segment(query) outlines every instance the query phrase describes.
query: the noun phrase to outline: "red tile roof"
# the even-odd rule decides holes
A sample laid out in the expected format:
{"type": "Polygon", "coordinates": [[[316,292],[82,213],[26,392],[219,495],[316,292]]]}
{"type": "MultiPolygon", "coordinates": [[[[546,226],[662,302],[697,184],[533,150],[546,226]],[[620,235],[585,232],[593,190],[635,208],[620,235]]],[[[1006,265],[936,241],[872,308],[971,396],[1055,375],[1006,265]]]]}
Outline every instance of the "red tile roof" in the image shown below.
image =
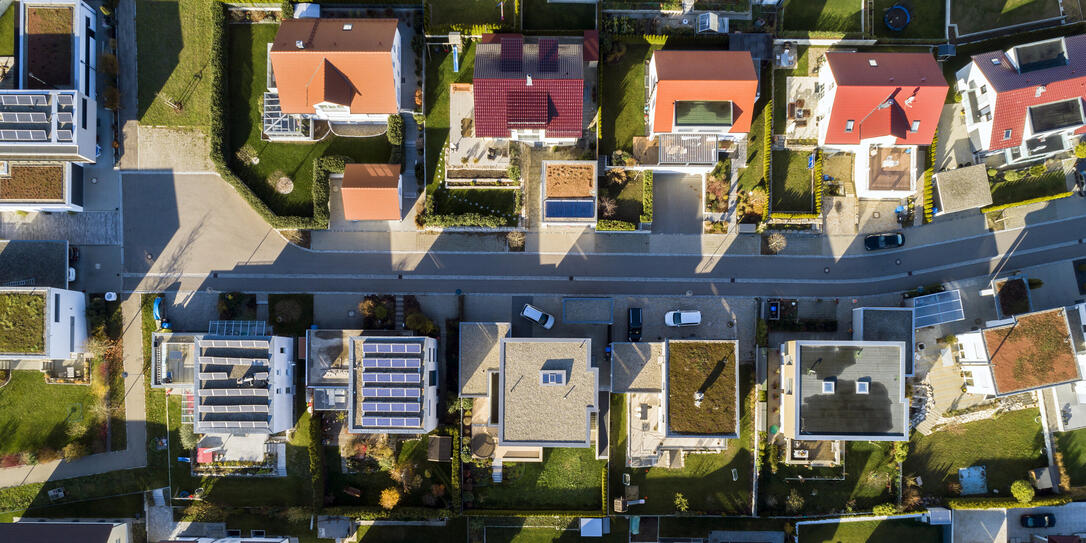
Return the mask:
{"type": "Polygon", "coordinates": [[[825,144],[847,145],[858,144],[863,139],[895,135],[897,144],[912,145],[928,145],[932,141],[949,88],[935,59],[929,53],[865,53],[827,52],[825,57],[837,86],[829,118],[822,121],[829,124],[825,144]],[[912,132],[911,127],[914,121],[919,121],[918,131],[912,132]],[[854,124],[852,132],[845,130],[850,119],[854,124]],[[878,108],[889,101],[889,107],[878,108]]]}
{"type": "Polygon", "coordinates": [[[363,220],[400,220],[400,200],[399,196],[400,166],[395,164],[347,164],[344,170],[341,191],[345,218],[352,221],[363,220]]]}
{"type": "MultiPolygon", "coordinates": [[[[1064,38],[1068,64],[1024,73],[1019,73],[1004,51],[996,51],[972,56],[973,62],[984,75],[996,93],[989,150],[995,150],[1021,146],[1029,107],[1086,96],[1086,35],[1078,35],[1064,38]],[[1011,137],[1004,140],[1003,135],[1007,129],[1011,131],[1011,137]],[[1038,97],[1037,88],[1044,85],[1045,89],[1038,97]],[[1000,64],[993,64],[992,59],[998,59],[1000,64]]],[[[1082,127],[1076,133],[1086,133],[1082,127]]]]}
{"type": "Polygon", "coordinates": [[[653,59],[657,71],[656,102],[653,120],[653,131],[659,133],[666,133],[672,131],[675,101],[731,101],[733,105],[733,118],[730,133],[749,133],[753,116],[759,81],[750,53],[746,51],[661,51],[654,52],[653,59]]]}
{"type": "Polygon", "coordinates": [[[390,114],[398,111],[398,106],[391,51],[397,31],[397,19],[291,19],[281,23],[269,55],[279,94],[282,111],[289,114],[313,113],[315,105],[325,102],[349,106],[351,114],[390,114]]]}

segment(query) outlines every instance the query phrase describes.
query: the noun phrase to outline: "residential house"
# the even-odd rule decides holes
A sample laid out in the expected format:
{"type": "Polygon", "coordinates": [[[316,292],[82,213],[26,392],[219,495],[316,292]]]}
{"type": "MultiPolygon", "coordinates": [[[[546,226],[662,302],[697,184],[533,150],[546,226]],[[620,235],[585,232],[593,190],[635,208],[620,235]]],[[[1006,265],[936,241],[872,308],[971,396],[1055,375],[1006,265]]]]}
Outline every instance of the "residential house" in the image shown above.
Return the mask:
{"type": "Polygon", "coordinates": [[[833,466],[841,461],[839,441],[908,441],[909,403],[905,394],[906,344],[900,341],[834,341],[792,340],[781,346],[781,389],[780,410],[781,432],[787,441],[786,463],[833,466]]]}
{"type": "Polygon", "coordinates": [[[649,109],[648,124],[651,137],[674,133],[712,135],[722,138],[733,139],[745,138],[756,112],[754,106],[759,94],[759,77],[749,51],[684,51],[660,50],[654,52],[648,67],[649,89],[649,109]]]}
{"type": "Polygon", "coordinates": [[[88,4],[79,0],[26,0],[10,7],[17,12],[16,58],[14,70],[0,74],[0,210],[65,212],[82,210],[82,163],[94,163],[98,157],[96,87],[96,47],[97,14],[88,4]]]}
{"type": "Polygon", "coordinates": [[[469,436],[463,435],[465,443],[471,443],[471,455],[481,458],[493,458],[495,479],[500,480],[502,462],[542,462],[544,448],[587,448],[595,446],[597,457],[606,458],[607,440],[597,419],[601,403],[598,369],[591,363],[591,340],[586,338],[509,338],[510,323],[489,323],[465,322],[460,325],[460,357],[459,380],[461,397],[474,398],[469,436]]]}
{"type": "Polygon", "coordinates": [[[485,34],[476,46],[473,80],[474,136],[478,138],[505,138],[532,143],[555,145],[572,145],[584,135],[584,38],[526,38],[518,34],[485,34]]]}
{"type": "Polygon", "coordinates": [[[268,90],[264,96],[263,133],[268,139],[307,139],[313,136],[312,122],[323,121],[334,124],[386,124],[388,116],[400,112],[401,80],[401,39],[395,19],[302,18],[282,21],[273,44],[269,44],[267,83],[268,90]]]}
{"type": "Polygon", "coordinates": [[[905,346],[905,375],[910,378],[914,373],[914,356],[913,347],[915,343],[914,308],[890,307],[865,307],[853,309],[852,314],[852,340],[857,341],[881,341],[902,342],[905,346]]]}
{"type": "Polygon", "coordinates": [[[270,536],[264,535],[264,530],[250,530],[250,536],[245,537],[239,536],[213,537],[193,537],[179,536],[160,543],[296,543],[298,538],[285,536],[270,536]]]}
{"type": "Polygon", "coordinates": [[[692,341],[688,340],[669,340],[664,342],[612,343],[611,392],[625,395],[628,417],[626,463],[628,467],[650,467],[683,468],[686,454],[723,451],[728,447],[727,440],[739,438],[739,397],[738,368],[735,354],[737,345],[735,340],[692,341]],[[704,362],[721,365],[721,371],[717,372],[698,367],[681,354],[691,346],[700,352],[717,352],[721,360],[708,360],[704,362]],[[697,393],[685,390],[682,383],[696,382],[697,393]],[[719,375],[712,383],[706,383],[706,376],[711,373],[719,375]]]}
{"type": "Polygon", "coordinates": [[[78,359],[84,354],[87,337],[86,300],[82,292],[50,287],[2,287],[0,291],[0,321],[15,324],[20,327],[17,334],[6,334],[0,344],[0,360],[37,360],[43,362],[43,370],[48,362],[78,359]]]}
{"type": "Polygon", "coordinates": [[[6,541],[24,543],[48,543],[67,542],[92,543],[127,543],[134,541],[128,524],[124,522],[110,521],[80,520],[76,522],[70,522],[47,520],[31,520],[24,519],[11,523],[0,523],[0,541],[6,541]]]}
{"type": "Polygon", "coordinates": [[[306,371],[307,402],[312,410],[347,412],[347,431],[358,434],[384,434],[417,435],[428,433],[437,427],[437,340],[427,337],[381,333],[376,335],[360,330],[328,330],[310,329],[306,335],[306,371]]]}
{"type": "Polygon", "coordinates": [[[1012,316],[982,330],[958,334],[953,348],[956,361],[961,365],[966,392],[999,397],[1064,385],[1086,392],[1081,381],[1086,373],[1086,351],[1078,351],[1079,347],[1086,345],[1083,336],[1083,311],[1081,305],[1046,310],[1012,316]]]}
{"type": "Polygon", "coordinates": [[[854,178],[859,198],[903,198],[916,192],[920,164],[918,147],[931,145],[948,89],[939,65],[930,53],[831,52],[825,54],[825,63],[819,71],[816,93],[818,100],[815,115],[818,125],[818,145],[827,149],[850,152],[856,154],[854,178]]]}
{"type": "Polygon", "coordinates": [[[347,164],[342,175],[340,194],[342,199],[344,218],[349,221],[372,221],[376,220],[399,221],[403,213],[402,198],[402,177],[399,164],[347,164]]]}
{"type": "Polygon", "coordinates": [[[1041,160],[1070,149],[1086,134],[1086,116],[1083,111],[1084,87],[1086,83],[1086,34],[1054,38],[1017,46],[1004,51],[994,51],[973,56],[971,62],[956,73],[956,87],[962,98],[966,127],[972,147],[979,156],[986,157],[997,155],[1007,164],[1019,164],[1041,160]]]}

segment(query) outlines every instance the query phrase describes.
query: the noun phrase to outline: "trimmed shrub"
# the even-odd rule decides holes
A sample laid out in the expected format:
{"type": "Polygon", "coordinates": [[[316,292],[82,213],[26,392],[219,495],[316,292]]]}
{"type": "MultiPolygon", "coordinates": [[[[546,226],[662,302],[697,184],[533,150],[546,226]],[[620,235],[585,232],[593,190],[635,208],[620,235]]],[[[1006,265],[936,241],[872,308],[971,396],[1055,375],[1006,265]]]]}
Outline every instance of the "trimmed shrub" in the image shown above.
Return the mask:
{"type": "Polygon", "coordinates": [[[897,512],[897,508],[892,504],[888,503],[884,503],[873,506],[872,512],[874,515],[883,516],[888,516],[893,515],[897,512]]]}
{"type": "Polygon", "coordinates": [[[293,3],[289,0],[282,0],[281,5],[281,19],[286,20],[294,18],[294,10],[293,3]]]}
{"type": "Polygon", "coordinates": [[[1071,502],[1071,496],[1062,493],[1062,495],[1041,497],[1024,504],[1013,497],[986,497],[964,498],[951,498],[947,500],[947,506],[952,509],[979,509],[1049,507],[1063,505],[1071,502]]]}
{"type": "Polygon", "coordinates": [[[934,193],[932,180],[933,174],[933,168],[928,168],[924,173],[923,197],[924,207],[924,223],[929,223],[933,220],[934,210],[934,193]]]}
{"type": "Polygon", "coordinates": [[[1086,141],[1082,141],[1075,145],[1074,151],[1076,158],[1082,159],[1086,157],[1086,141]]]}
{"type": "Polygon", "coordinates": [[[388,116],[386,136],[389,143],[394,147],[400,146],[403,142],[404,134],[404,122],[402,117],[398,114],[392,114],[388,116]]]}
{"type": "Polygon", "coordinates": [[[636,231],[638,226],[628,221],[616,220],[601,220],[597,221],[596,228],[597,231],[636,231]]]}
{"type": "Polygon", "coordinates": [[[1011,486],[1011,495],[1021,503],[1029,503],[1034,499],[1036,492],[1032,485],[1027,480],[1015,480],[1011,486]]]}
{"type": "Polygon", "coordinates": [[[314,512],[320,512],[323,505],[325,492],[325,469],[321,433],[323,422],[321,413],[315,411],[310,421],[309,429],[310,433],[308,448],[309,464],[312,489],[312,507],[314,512]]]}
{"type": "Polygon", "coordinates": [[[980,209],[984,213],[989,213],[1003,210],[1019,206],[1037,203],[1065,198],[1071,196],[1073,192],[1064,192],[1056,194],[1024,200],[1020,202],[989,206],[980,209]]]}
{"type": "Polygon", "coordinates": [[[653,190],[654,184],[652,171],[643,171],[642,176],[643,187],[642,202],[643,207],[640,221],[643,223],[651,223],[654,218],[654,201],[653,190]]]}

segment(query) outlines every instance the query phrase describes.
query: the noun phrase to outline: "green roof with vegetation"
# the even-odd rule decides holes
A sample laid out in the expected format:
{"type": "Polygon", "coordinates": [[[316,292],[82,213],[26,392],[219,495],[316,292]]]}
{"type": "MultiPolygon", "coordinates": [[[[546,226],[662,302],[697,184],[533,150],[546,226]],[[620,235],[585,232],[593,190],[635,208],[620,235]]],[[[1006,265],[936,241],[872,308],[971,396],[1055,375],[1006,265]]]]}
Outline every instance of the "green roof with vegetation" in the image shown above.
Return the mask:
{"type": "Polygon", "coordinates": [[[676,341],[668,343],[668,433],[691,435],[724,435],[736,433],[738,416],[736,401],[737,394],[735,345],[731,342],[676,341]],[[695,399],[698,392],[702,394],[700,402],[695,399]]]}
{"type": "Polygon", "coordinates": [[[45,314],[46,302],[44,294],[32,292],[0,292],[0,353],[43,354],[45,349],[45,314]]]}

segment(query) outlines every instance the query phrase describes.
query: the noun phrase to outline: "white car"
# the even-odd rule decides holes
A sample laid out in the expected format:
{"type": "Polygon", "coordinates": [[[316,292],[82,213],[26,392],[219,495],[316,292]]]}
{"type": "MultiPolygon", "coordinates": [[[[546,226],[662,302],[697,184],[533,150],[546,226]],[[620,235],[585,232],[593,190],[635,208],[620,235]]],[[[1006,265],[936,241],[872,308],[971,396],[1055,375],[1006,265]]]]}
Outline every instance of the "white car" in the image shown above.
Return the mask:
{"type": "Polygon", "coordinates": [[[529,304],[525,304],[520,314],[520,316],[541,326],[545,329],[550,329],[553,327],[555,320],[553,316],[529,304]]]}
{"type": "Polygon", "coordinates": [[[670,327],[693,326],[701,325],[701,313],[697,310],[676,310],[665,313],[665,324],[670,327]]]}

